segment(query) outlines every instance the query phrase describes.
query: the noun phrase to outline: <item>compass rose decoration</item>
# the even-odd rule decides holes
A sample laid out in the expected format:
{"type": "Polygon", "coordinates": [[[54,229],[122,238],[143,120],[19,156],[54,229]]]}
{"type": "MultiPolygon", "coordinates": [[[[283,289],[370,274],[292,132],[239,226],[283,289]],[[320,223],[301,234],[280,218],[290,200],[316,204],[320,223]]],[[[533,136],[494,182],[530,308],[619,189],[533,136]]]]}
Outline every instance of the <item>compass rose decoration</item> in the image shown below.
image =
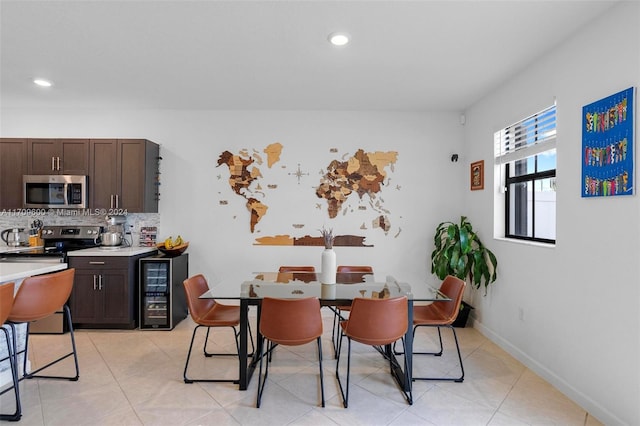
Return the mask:
{"type": "Polygon", "coordinates": [[[300,163],[297,164],[297,171],[288,173],[290,176],[292,175],[296,177],[298,181],[298,184],[300,184],[300,178],[305,175],[307,175],[308,177],[309,173],[307,172],[302,172],[301,168],[300,167],[300,163]]]}

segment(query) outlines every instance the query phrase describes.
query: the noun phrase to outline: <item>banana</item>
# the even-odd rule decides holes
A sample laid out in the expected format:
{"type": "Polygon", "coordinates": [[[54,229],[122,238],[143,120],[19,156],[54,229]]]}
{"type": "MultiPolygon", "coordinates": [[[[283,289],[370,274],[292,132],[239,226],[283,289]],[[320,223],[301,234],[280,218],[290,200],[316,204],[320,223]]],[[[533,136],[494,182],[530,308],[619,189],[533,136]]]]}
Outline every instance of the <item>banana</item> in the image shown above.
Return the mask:
{"type": "Polygon", "coordinates": [[[178,246],[182,245],[184,241],[180,235],[178,235],[176,239],[173,244],[175,245],[173,246],[178,246]]]}
{"type": "Polygon", "coordinates": [[[170,235],[165,241],[165,248],[168,249],[172,249],[174,246],[174,244],[172,240],[172,238],[170,235]]]}

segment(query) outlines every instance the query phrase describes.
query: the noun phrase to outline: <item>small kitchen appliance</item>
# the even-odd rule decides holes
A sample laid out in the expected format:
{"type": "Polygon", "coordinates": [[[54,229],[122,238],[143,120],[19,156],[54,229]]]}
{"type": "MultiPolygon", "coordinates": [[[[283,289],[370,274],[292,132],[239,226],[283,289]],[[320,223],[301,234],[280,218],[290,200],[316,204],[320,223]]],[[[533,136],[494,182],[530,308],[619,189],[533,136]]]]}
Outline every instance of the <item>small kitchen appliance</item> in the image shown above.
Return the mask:
{"type": "Polygon", "coordinates": [[[124,228],[126,223],[126,216],[118,215],[111,216],[109,215],[105,217],[106,225],[99,237],[100,243],[103,248],[118,248],[121,246],[129,246],[129,242],[125,238],[125,232],[124,228]]]}
{"type": "Polygon", "coordinates": [[[24,228],[12,228],[10,229],[6,229],[1,232],[0,237],[7,246],[14,247],[24,246],[28,245],[28,237],[25,232],[24,228]]]}
{"type": "Polygon", "coordinates": [[[88,197],[88,177],[80,175],[23,175],[23,203],[25,208],[74,208],[86,208],[88,197]]]}
{"type": "Polygon", "coordinates": [[[181,255],[172,257],[161,255],[139,259],[139,280],[140,290],[139,301],[140,305],[139,322],[141,330],[171,330],[182,320],[186,318],[188,314],[186,298],[182,283],[189,276],[188,267],[188,252],[181,255]]]}

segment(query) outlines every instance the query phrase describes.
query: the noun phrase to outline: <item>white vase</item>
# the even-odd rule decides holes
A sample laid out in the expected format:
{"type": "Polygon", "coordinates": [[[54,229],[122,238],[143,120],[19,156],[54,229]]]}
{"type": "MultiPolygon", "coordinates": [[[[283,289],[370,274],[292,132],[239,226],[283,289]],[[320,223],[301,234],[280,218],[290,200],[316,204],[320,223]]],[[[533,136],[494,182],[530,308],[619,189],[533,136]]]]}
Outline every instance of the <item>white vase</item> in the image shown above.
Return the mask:
{"type": "Polygon", "coordinates": [[[321,298],[324,299],[332,300],[336,299],[336,284],[321,284],[321,298]]]}
{"type": "Polygon", "coordinates": [[[336,284],[336,272],[337,268],[336,259],[336,254],[333,249],[326,249],[322,252],[321,265],[321,274],[320,279],[322,284],[336,284]]]}

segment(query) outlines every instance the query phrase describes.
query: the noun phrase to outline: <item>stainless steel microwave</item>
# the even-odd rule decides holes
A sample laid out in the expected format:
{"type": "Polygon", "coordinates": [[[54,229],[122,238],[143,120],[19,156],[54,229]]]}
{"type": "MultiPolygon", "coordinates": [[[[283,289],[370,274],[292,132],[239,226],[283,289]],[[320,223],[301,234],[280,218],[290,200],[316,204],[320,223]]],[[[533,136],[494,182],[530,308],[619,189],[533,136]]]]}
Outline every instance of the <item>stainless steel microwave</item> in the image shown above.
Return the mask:
{"type": "Polygon", "coordinates": [[[88,177],[80,175],[23,175],[24,203],[24,208],[87,208],[88,177]]]}

